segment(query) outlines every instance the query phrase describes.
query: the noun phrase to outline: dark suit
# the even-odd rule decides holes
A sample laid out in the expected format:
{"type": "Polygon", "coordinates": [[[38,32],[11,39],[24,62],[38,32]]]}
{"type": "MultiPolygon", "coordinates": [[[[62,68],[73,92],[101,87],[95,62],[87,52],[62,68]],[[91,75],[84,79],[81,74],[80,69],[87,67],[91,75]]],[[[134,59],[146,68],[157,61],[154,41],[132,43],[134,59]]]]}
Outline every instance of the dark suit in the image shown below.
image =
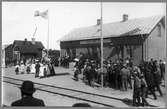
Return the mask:
{"type": "Polygon", "coordinates": [[[160,87],[161,82],[161,78],[160,71],[158,74],[158,70],[157,72],[154,72],[153,77],[154,75],[155,85],[155,89],[156,87],[161,96],[163,95],[160,87]]]}
{"type": "Polygon", "coordinates": [[[154,98],[155,99],[157,99],[157,97],[154,90],[155,82],[154,77],[150,70],[148,69],[146,69],[145,76],[146,82],[148,86],[148,90],[146,92],[146,98],[148,95],[148,91],[150,91],[154,98]]]}
{"type": "Polygon", "coordinates": [[[40,68],[40,64],[38,62],[35,67],[36,70],[35,77],[38,77],[39,75],[40,68]]]}
{"type": "Polygon", "coordinates": [[[130,71],[126,68],[122,68],[121,70],[121,74],[122,86],[122,90],[125,91],[127,90],[128,82],[128,76],[130,73],[130,71]]]}
{"type": "Polygon", "coordinates": [[[26,96],[28,97],[23,97],[23,98],[12,103],[11,106],[45,106],[44,102],[42,102],[44,101],[30,96],[26,96]]]}

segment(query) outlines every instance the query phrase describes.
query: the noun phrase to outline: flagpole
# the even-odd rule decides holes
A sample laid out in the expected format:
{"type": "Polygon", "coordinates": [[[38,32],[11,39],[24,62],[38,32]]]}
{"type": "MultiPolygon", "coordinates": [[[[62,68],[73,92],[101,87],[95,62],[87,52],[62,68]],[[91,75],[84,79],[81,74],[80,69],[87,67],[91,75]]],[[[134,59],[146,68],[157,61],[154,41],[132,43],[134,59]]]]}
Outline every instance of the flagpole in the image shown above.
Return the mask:
{"type": "Polygon", "coordinates": [[[103,3],[102,5],[102,0],[101,1],[101,21],[100,26],[101,30],[100,34],[101,38],[101,86],[103,89],[103,84],[104,80],[102,79],[104,79],[103,74],[103,38],[102,29],[102,25],[103,21],[102,23],[103,19],[103,7],[102,9],[103,5],[102,7],[103,3]]]}
{"type": "Polygon", "coordinates": [[[48,29],[47,42],[47,57],[49,57],[49,8],[48,10],[48,29]]]}

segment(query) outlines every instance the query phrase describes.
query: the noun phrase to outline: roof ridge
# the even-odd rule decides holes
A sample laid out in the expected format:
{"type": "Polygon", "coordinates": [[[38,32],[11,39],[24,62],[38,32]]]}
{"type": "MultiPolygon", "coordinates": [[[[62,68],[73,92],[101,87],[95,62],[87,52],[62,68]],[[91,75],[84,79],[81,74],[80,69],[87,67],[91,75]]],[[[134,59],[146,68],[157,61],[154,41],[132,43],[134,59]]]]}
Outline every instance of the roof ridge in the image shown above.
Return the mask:
{"type": "MultiPolygon", "coordinates": [[[[136,20],[140,20],[149,18],[158,17],[163,17],[164,15],[159,16],[161,15],[157,15],[155,16],[151,16],[147,17],[149,16],[145,17],[141,17],[130,19],[129,19],[126,21],[124,22],[136,20]]],[[[105,24],[106,24],[119,23],[123,21],[114,21],[116,22],[104,23],[105,24]]]]}
{"type": "MultiPolygon", "coordinates": [[[[127,20],[127,21],[140,20],[148,18],[157,17],[164,17],[166,15],[153,15],[155,16],[151,16],[147,17],[149,16],[145,17],[141,17],[130,19],[127,20]]],[[[92,27],[96,27],[97,28],[99,26],[95,25],[92,25],[83,27],[73,28],[71,32],[83,29],[87,29],[92,27]]],[[[121,21],[116,21],[108,23],[103,23],[103,25],[111,24],[118,23],[122,23],[120,22],[124,23],[121,21]]],[[[69,34],[68,32],[65,36],[69,34]]]]}
{"type": "MultiPolygon", "coordinates": [[[[103,26],[103,31],[104,31],[103,35],[106,37],[113,35],[114,36],[120,36],[118,35],[123,34],[133,30],[133,29],[138,28],[142,30],[137,32],[136,32],[130,35],[145,34],[149,34],[149,30],[150,32],[156,25],[164,16],[165,15],[155,15],[153,16],[144,17],[129,19],[128,21],[122,22],[120,21],[108,23],[104,23],[103,26]]],[[[95,38],[94,37],[93,35],[97,36],[98,35],[96,31],[97,31],[99,26],[95,25],[91,26],[89,26],[75,29],[62,37],[60,40],[61,41],[78,40],[95,38]]]]}
{"type": "MultiPolygon", "coordinates": [[[[26,40],[13,40],[16,41],[24,42],[26,40]]],[[[32,42],[32,40],[27,40],[27,42],[32,42]]],[[[40,41],[34,41],[37,42],[42,42],[40,41]]]]}
{"type": "MultiPolygon", "coordinates": [[[[157,17],[164,17],[166,15],[154,15],[150,16],[145,17],[147,16],[144,17],[140,17],[131,19],[129,19],[127,21],[140,20],[148,18],[157,17]]],[[[93,27],[99,27],[96,25],[92,25],[88,26],[75,28],[71,31],[78,29],[82,29],[91,27],[95,26],[93,27]]],[[[115,21],[113,22],[107,23],[103,23],[103,25],[108,24],[115,23],[119,23],[123,21],[115,21]]],[[[126,22],[126,21],[125,20],[125,22],[126,22]]]]}

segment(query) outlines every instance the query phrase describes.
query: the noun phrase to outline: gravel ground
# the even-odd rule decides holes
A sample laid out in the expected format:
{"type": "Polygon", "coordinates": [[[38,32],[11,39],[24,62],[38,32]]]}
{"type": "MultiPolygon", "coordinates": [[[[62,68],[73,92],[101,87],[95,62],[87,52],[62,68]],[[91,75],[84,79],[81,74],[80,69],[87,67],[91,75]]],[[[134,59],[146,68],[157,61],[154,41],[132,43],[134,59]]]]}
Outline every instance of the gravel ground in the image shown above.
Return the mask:
{"type": "MultiPolygon", "coordinates": [[[[29,74],[15,75],[14,68],[15,67],[10,67],[12,68],[4,68],[3,71],[3,75],[6,76],[21,79],[26,80],[30,80],[36,82],[63,87],[90,92],[93,93],[100,94],[108,96],[122,99],[126,99],[131,100],[132,98],[132,90],[129,90],[125,92],[108,88],[93,88],[88,86],[84,84],[81,80],[77,82],[72,79],[73,75],[73,68],[71,67],[68,69],[60,67],[55,67],[55,70],[58,75],[56,76],[40,79],[34,77],[34,74],[29,74]]],[[[34,94],[35,97],[39,98],[44,100],[46,106],[71,106],[75,103],[81,102],[85,102],[83,101],[77,100],[65,97],[63,97],[59,95],[54,95],[46,92],[36,91],[34,94]]],[[[20,98],[20,91],[17,87],[10,84],[4,83],[3,86],[3,104],[10,106],[11,102],[12,102],[20,98]]],[[[162,87],[162,90],[164,94],[164,97],[162,97],[161,98],[157,92],[158,98],[158,100],[153,100],[152,98],[154,97],[150,96],[147,99],[150,104],[163,108],[165,107],[165,102],[164,98],[166,96],[164,87],[162,87]]],[[[115,100],[113,100],[110,104],[116,107],[131,107],[129,104],[121,101],[115,100]]],[[[103,107],[102,105],[98,105],[93,103],[88,103],[95,107],[103,107]]]]}

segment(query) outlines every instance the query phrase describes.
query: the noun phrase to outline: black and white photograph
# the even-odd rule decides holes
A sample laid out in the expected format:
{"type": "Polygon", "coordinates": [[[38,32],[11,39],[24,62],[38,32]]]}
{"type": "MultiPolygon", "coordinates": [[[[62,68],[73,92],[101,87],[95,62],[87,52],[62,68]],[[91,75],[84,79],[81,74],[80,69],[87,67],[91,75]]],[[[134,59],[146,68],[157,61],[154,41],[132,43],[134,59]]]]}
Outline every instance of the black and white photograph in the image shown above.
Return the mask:
{"type": "Polygon", "coordinates": [[[166,104],[165,100],[166,96],[165,76],[166,54],[166,2],[103,2],[102,0],[98,2],[6,2],[2,2],[2,47],[1,54],[2,60],[1,64],[2,68],[1,81],[1,89],[2,101],[1,106],[14,107],[21,106],[54,107],[93,107],[97,108],[110,107],[122,108],[139,107],[143,108],[147,107],[152,108],[165,108],[166,104]]]}

